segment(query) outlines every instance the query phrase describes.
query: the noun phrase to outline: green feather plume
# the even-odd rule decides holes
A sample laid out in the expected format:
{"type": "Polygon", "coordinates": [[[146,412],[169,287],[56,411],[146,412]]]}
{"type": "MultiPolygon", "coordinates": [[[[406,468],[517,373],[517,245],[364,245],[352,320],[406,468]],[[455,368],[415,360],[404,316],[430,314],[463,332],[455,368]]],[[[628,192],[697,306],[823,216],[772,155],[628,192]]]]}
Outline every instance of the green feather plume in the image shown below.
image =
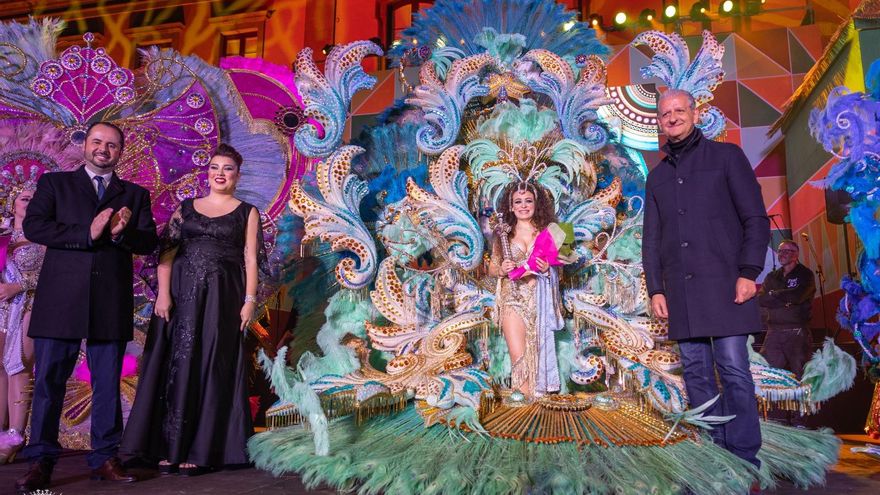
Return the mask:
{"type": "Polygon", "coordinates": [[[856,372],[856,362],[853,357],[835,345],[832,338],[826,338],[822,348],[816,351],[810,360],[806,363],[801,381],[811,387],[810,399],[815,402],[822,402],[852,387],[856,372]]]}
{"type": "Polygon", "coordinates": [[[308,489],[325,484],[339,490],[356,490],[361,494],[482,494],[491,495],[535,493],[596,494],[677,494],[688,490],[701,495],[747,493],[753,481],[769,489],[780,479],[789,479],[802,488],[824,484],[826,470],[836,463],[840,441],[828,430],[808,431],[762,422],[763,446],[758,455],[763,464],[760,470],[711,442],[707,437],[664,446],[610,447],[583,446],[570,443],[538,444],[496,438],[470,433],[452,437],[443,427],[425,428],[422,419],[412,407],[396,416],[376,418],[359,428],[349,416],[330,422],[329,434],[335,450],[330,456],[313,456],[308,440],[309,432],[300,427],[283,428],[257,434],[249,440],[249,452],[257,467],[276,474],[298,473],[308,489]]]}

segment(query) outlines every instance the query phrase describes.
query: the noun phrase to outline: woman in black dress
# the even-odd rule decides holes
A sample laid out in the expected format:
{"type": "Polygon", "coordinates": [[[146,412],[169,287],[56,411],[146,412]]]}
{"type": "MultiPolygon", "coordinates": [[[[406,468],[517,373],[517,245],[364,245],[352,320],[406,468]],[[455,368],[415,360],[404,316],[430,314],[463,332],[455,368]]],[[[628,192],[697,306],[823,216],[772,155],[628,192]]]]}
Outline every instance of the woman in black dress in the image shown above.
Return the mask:
{"type": "Polygon", "coordinates": [[[242,156],[229,145],[220,144],[210,162],[208,172],[209,194],[205,197],[183,201],[168,223],[162,237],[158,270],[158,294],[142,361],[138,389],[122,442],[123,451],[159,461],[159,471],[165,473],[200,474],[211,468],[247,463],[246,442],[253,431],[247,394],[246,367],[249,362],[243,348],[243,334],[255,312],[261,239],[259,215],[256,208],[233,197],[240,174],[242,156]]]}

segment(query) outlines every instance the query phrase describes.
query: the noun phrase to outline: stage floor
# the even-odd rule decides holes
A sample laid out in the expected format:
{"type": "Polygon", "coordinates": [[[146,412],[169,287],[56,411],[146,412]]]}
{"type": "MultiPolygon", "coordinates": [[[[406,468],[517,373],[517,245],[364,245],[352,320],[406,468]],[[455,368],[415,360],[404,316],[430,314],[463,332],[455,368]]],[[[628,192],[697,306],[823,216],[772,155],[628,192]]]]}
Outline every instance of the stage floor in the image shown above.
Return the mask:
{"type": "MultiPolygon", "coordinates": [[[[89,480],[84,451],[69,451],[64,454],[57,465],[53,479],[52,493],[67,495],[90,494],[162,495],[171,494],[253,494],[274,493],[297,494],[330,494],[336,492],[326,487],[310,491],[306,490],[298,476],[286,476],[277,479],[269,474],[252,468],[217,472],[196,477],[167,476],[159,477],[154,472],[133,470],[140,474],[147,475],[151,473],[153,477],[134,484],[117,484],[89,480]]],[[[822,494],[829,495],[842,493],[873,495],[880,493],[880,461],[862,454],[850,453],[851,446],[863,446],[868,437],[855,435],[841,435],[844,442],[841,449],[840,460],[828,477],[827,486],[804,491],[796,488],[789,483],[784,483],[776,490],[764,492],[768,494],[785,495],[822,494]]],[[[27,464],[20,460],[13,464],[0,467],[0,493],[14,493],[14,480],[26,472],[27,464]]]]}

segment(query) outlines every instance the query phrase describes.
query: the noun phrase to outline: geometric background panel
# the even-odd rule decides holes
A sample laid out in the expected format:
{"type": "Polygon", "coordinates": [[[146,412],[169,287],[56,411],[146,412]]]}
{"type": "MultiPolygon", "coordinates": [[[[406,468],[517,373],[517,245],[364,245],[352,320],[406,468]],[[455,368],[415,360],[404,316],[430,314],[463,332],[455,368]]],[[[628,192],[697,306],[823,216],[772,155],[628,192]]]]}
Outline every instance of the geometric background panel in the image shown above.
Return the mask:
{"type": "Polygon", "coordinates": [[[714,93],[714,98],[710,103],[719,108],[728,119],[736,125],[740,126],[740,119],[738,97],[737,90],[735,81],[726,80],[717,87],[714,93]]]}
{"type": "Polygon", "coordinates": [[[784,141],[780,141],[762,160],[759,165],[755,169],[755,174],[759,177],[782,176],[786,176],[785,151],[784,141]]]}
{"type": "Polygon", "coordinates": [[[739,99],[740,117],[740,127],[768,126],[772,125],[781,116],[780,112],[761,98],[756,95],[749,89],[742,84],[738,82],[737,87],[739,99]]]}
{"type": "Polygon", "coordinates": [[[785,75],[759,78],[755,79],[739,79],[739,83],[748,87],[754,93],[768,103],[773,106],[776,110],[781,111],[784,104],[792,94],[791,87],[791,76],[787,74],[785,75]]]}
{"type": "Polygon", "coordinates": [[[736,59],[737,55],[734,41],[737,36],[730,34],[722,42],[719,38],[720,43],[724,49],[724,53],[722,59],[722,68],[725,73],[724,79],[727,81],[731,81],[737,79],[738,75],[737,70],[736,59]]]}
{"type": "Polygon", "coordinates": [[[814,25],[809,25],[787,29],[791,37],[789,42],[798,42],[807,52],[812,60],[818,60],[822,55],[824,48],[823,41],[818,26],[814,25]]]}
{"type": "Polygon", "coordinates": [[[789,33],[789,49],[791,61],[791,72],[795,74],[808,73],[815,63],[815,59],[794,35],[793,33],[789,33]]]}
{"type": "Polygon", "coordinates": [[[763,161],[766,156],[771,153],[781,139],[781,134],[777,133],[768,138],[766,134],[769,129],[767,125],[757,127],[744,127],[740,129],[742,145],[743,150],[752,165],[753,169],[757,168],[763,161]]]}
{"type": "Polygon", "coordinates": [[[644,54],[639,48],[635,47],[629,46],[628,50],[631,81],[628,83],[633,84],[661,83],[661,81],[655,78],[647,79],[641,76],[640,68],[650,65],[651,61],[649,57],[644,54]]]}
{"type": "Polygon", "coordinates": [[[790,68],[790,59],[788,45],[788,30],[773,29],[761,31],[743,32],[741,36],[754,47],[787,70],[790,68]]]}
{"type": "Polygon", "coordinates": [[[734,35],[736,51],[737,79],[742,79],[782,75],[788,75],[790,72],[784,67],[743,39],[738,36],[734,35]]]}
{"type": "Polygon", "coordinates": [[[607,85],[612,86],[621,86],[631,84],[630,69],[630,50],[625,45],[612,56],[607,65],[607,85]]]}

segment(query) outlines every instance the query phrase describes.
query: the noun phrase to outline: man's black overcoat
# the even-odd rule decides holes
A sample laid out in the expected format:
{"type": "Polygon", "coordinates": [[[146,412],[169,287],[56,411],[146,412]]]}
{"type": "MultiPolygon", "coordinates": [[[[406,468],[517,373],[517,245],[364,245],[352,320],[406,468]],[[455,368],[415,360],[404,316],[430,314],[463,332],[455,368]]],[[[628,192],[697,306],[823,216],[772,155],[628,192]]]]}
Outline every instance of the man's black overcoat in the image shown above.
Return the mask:
{"type": "Polygon", "coordinates": [[[690,142],[676,156],[668,145],[663,148],[668,155],[649,173],[646,186],[643,240],[643,262],[649,294],[665,293],[669,312],[669,338],[675,340],[697,337],[729,336],[760,332],[761,324],[757,302],[754,298],[741,305],[734,302],[736,281],[739,276],[754,280],[762,270],[769,243],[769,223],[758,182],[748,160],[742,150],[734,144],[710,141],[696,128],[690,142]]]}
{"type": "Polygon", "coordinates": [[[42,174],[28,208],[23,228],[27,240],[48,246],[38,282],[28,335],[32,337],[63,339],[131,340],[133,332],[133,279],[132,254],[150,254],[155,248],[158,241],[148,193],[144,188],[113,175],[100,202],[86,170],[82,167],[75,171],[42,174]],[[118,243],[111,240],[109,225],[100,239],[90,242],[90,225],[97,213],[109,207],[117,211],[126,205],[133,213],[118,243]]]}

